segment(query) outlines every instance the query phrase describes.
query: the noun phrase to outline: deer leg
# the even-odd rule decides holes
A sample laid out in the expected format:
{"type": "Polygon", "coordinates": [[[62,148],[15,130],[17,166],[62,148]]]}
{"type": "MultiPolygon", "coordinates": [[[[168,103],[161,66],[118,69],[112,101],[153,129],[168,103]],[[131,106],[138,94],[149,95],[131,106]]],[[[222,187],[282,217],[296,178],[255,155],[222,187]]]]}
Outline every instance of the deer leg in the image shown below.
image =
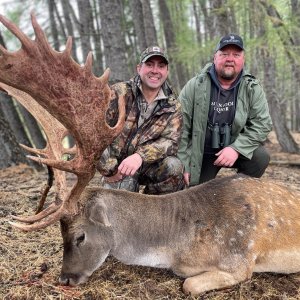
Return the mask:
{"type": "Polygon", "coordinates": [[[183,287],[184,293],[192,295],[197,295],[204,292],[216,289],[220,289],[229,287],[247,279],[248,279],[247,273],[242,272],[232,273],[221,271],[210,271],[191,277],[187,278],[184,282],[183,287]]]}

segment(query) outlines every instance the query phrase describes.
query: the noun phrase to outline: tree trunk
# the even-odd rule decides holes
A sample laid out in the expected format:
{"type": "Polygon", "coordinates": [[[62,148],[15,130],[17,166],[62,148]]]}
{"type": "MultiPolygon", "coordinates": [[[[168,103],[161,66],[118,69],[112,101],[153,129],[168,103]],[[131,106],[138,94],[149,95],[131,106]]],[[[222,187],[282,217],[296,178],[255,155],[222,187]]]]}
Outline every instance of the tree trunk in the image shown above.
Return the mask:
{"type": "Polygon", "coordinates": [[[10,96],[9,97],[6,93],[0,92],[0,110],[4,116],[15,136],[18,142],[27,146],[32,147],[32,143],[31,143],[22,123],[18,113],[14,104],[10,96]]]}
{"type": "Polygon", "coordinates": [[[27,128],[34,146],[39,149],[43,149],[46,145],[46,141],[36,120],[27,110],[24,106],[19,103],[18,102],[18,107],[23,117],[26,128],[27,128]]]}
{"type": "Polygon", "coordinates": [[[141,0],[132,0],[130,1],[129,2],[132,16],[134,27],[135,33],[136,33],[139,51],[140,52],[142,52],[148,46],[146,40],[145,28],[144,24],[143,13],[143,9],[142,5],[141,0]]]}
{"type": "Polygon", "coordinates": [[[149,0],[141,0],[142,2],[143,13],[144,27],[146,39],[147,46],[156,45],[158,45],[157,37],[155,28],[153,15],[151,7],[150,2],[149,0]]]}
{"type": "Polygon", "coordinates": [[[263,56],[263,60],[265,72],[265,86],[267,97],[269,100],[270,113],[271,113],[274,128],[279,143],[283,151],[290,153],[295,153],[299,152],[299,148],[291,135],[286,125],[285,111],[278,98],[278,95],[275,89],[276,85],[275,78],[275,64],[274,60],[266,50],[263,56]]]}
{"type": "Polygon", "coordinates": [[[173,55],[177,52],[175,37],[174,27],[172,22],[170,13],[167,4],[165,0],[160,0],[159,3],[160,18],[163,24],[164,34],[168,51],[170,63],[170,67],[175,69],[176,70],[175,74],[175,78],[171,78],[173,85],[174,85],[179,89],[184,86],[186,82],[184,74],[185,74],[184,67],[182,63],[180,62],[175,63],[177,64],[172,64],[174,60],[172,59],[173,55]]]}
{"type": "MultiPolygon", "coordinates": [[[[270,50],[267,46],[261,49],[260,57],[263,64],[264,70],[264,85],[266,94],[268,101],[274,129],[279,143],[281,147],[284,152],[293,153],[299,152],[299,148],[291,135],[287,127],[286,122],[286,117],[285,110],[282,104],[279,100],[278,94],[276,90],[277,85],[276,80],[276,66],[274,58],[270,54],[270,50]]],[[[260,38],[264,38],[266,31],[264,21],[264,14],[260,11],[256,11],[260,16],[259,32],[260,38]]]]}
{"type": "Polygon", "coordinates": [[[208,11],[207,5],[207,1],[205,0],[199,0],[199,2],[203,16],[204,16],[204,24],[205,28],[204,31],[205,37],[205,41],[213,40],[215,37],[215,29],[213,26],[213,19],[211,15],[208,11]]]}
{"type": "MultiPolygon", "coordinates": [[[[256,11],[258,7],[255,5],[253,5],[253,0],[247,0],[247,7],[245,8],[247,12],[245,14],[247,15],[248,21],[247,19],[248,28],[249,38],[251,39],[255,39],[256,37],[256,33],[257,15],[256,11]]],[[[258,74],[259,65],[260,63],[260,59],[258,62],[259,54],[259,50],[258,47],[249,53],[251,62],[251,66],[248,66],[248,70],[253,74],[258,74]]]]}
{"type": "Polygon", "coordinates": [[[55,20],[55,0],[48,0],[48,7],[50,22],[51,32],[53,39],[53,46],[55,50],[59,51],[60,47],[58,32],[55,20]]]}
{"type": "Polygon", "coordinates": [[[89,22],[90,28],[91,36],[94,46],[94,56],[93,71],[96,76],[101,76],[103,73],[102,52],[101,48],[101,44],[100,27],[97,21],[97,28],[95,28],[94,23],[92,20],[97,20],[98,18],[96,10],[96,5],[95,0],[94,1],[93,5],[93,9],[90,5],[89,11],[90,15],[89,18],[91,21],[89,22]]]}
{"type": "MultiPolygon", "coordinates": [[[[276,78],[275,74],[269,74],[270,70],[267,67],[275,69],[275,63],[273,58],[271,58],[269,53],[265,62],[268,65],[265,67],[266,77],[271,77],[267,75],[273,76],[271,85],[269,85],[269,93],[271,90],[270,96],[272,100],[278,102],[278,106],[273,104],[275,110],[278,109],[274,114],[280,113],[279,117],[278,115],[279,120],[273,120],[274,127],[276,132],[277,138],[283,150],[290,153],[294,153],[299,152],[299,148],[297,144],[288,130],[287,125],[286,119],[286,115],[285,111],[279,103],[279,98],[277,94],[274,89],[276,85],[275,78],[276,78]],[[275,97],[273,100],[273,96],[275,97]]],[[[290,33],[286,27],[285,29],[284,23],[279,13],[273,5],[269,3],[265,0],[258,0],[264,8],[272,23],[273,27],[277,29],[277,32],[284,47],[286,55],[290,63],[296,66],[294,77],[294,80],[299,83],[300,79],[300,64],[297,59],[295,59],[291,51],[292,46],[294,46],[294,41],[290,33]]],[[[266,84],[270,84],[267,81],[266,84]]]]}
{"type": "MultiPolygon", "coordinates": [[[[294,64],[292,64],[292,71],[296,79],[292,82],[293,86],[292,88],[295,92],[293,104],[293,108],[292,112],[295,113],[292,115],[293,125],[293,129],[296,131],[300,131],[300,100],[299,102],[300,97],[299,80],[300,67],[294,64]]],[[[295,49],[300,49],[300,4],[299,0],[291,0],[291,14],[293,19],[295,23],[294,29],[292,32],[292,36],[294,41],[295,49]]]]}
{"type": "Polygon", "coordinates": [[[238,28],[237,24],[235,11],[233,5],[231,5],[228,10],[227,16],[229,17],[229,21],[230,27],[226,29],[225,30],[225,34],[228,33],[237,33],[238,35],[238,28]]]}
{"type": "Polygon", "coordinates": [[[67,30],[67,34],[72,37],[72,55],[73,59],[77,62],[79,62],[78,59],[76,51],[76,43],[73,29],[73,25],[70,16],[72,13],[70,7],[69,1],[67,0],[61,0],[61,1],[65,23],[67,30]]]}
{"type": "Polygon", "coordinates": [[[198,44],[200,45],[202,44],[201,31],[201,23],[200,21],[198,9],[196,0],[193,0],[192,3],[193,7],[193,11],[195,20],[196,30],[196,35],[198,44]]]}
{"type": "Polygon", "coordinates": [[[229,18],[227,14],[225,2],[224,0],[210,0],[211,5],[212,9],[213,19],[213,25],[214,35],[220,37],[226,34],[228,34],[228,30],[230,29],[229,18]]]}
{"type": "Polygon", "coordinates": [[[25,156],[23,151],[17,142],[15,137],[3,115],[1,109],[0,112],[0,169],[6,168],[20,163],[29,163],[25,156]]]}
{"type": "Polygon", "coordinates": [[[130,76],[128,70],[126,52],[126,45],[122,25],[122,5],[120,0],[113,0],[109,1],[103,0],[99,0],[102,32],[105,58],[106,66],[111,69],[111,74],[110,79],[112,84],[113,83],[120,81],[128,80],[130,76]]]}
{"type": "Polygon", "coordinates": [[[91,29],[90,22],[92,22],[91,18],[90,20],[90,12],[91,8],[89,0],[77,0],[78,9],[79,13],[79,29],[81,45],[81,48],[83,56],[83,58],[84,62],[88,54],[91,50],[90,35],[90,27],[91,29]]]}

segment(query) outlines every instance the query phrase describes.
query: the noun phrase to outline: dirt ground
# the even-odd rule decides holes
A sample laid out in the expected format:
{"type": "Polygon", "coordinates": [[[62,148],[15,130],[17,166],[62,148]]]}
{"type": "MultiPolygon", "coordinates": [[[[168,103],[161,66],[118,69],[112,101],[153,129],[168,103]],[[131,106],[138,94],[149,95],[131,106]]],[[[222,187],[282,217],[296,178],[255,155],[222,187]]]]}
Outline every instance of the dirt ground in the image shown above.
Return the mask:
{"type": "MultiPolygon", "coordinates": [[[[25,165],[21,165],[1,170],[0,171],[0,299],[16,300],[27,299],[31,300],[48,299],[82,299],[86,300],[103,299],[209,299],[217,300],[234,299],[300,299],[300,273],[287,275],[266,273],[253,275],[252,279],[225,290],[208,292],[196,298],[184,295],[182,291],[183,280],[167,270],[133,266],[126,266],[110,257],[91,277],[87,283],[79,287],[71,288],[60,286],[58,282],[62,258],[62,243],[58,223],[38,232],[23,233],[15,229],[8,223],[10,214],[21,214],[28,215],[33,213],[38,202],[42,188],[47,180],[46,172],[37,172],[25,165]]],[[[271,153],[272,162],[268,168],[264,176],[300,192],[300,165],[292,164],[296,162],[300,163],[300,155],[291,155],[280,152],[280,148],[272,135],[267,146],[271,153]]],[[[226,176],[231,174],[231,170],[222,170],[220,176],[226,176]]],[[[300,134],[294,135],[300,145],[300,134]]],[[[97,177],[92,183],[97,184],[97,177]]],[[[50,198],[54,195],[50,193],[50,198]]]]}

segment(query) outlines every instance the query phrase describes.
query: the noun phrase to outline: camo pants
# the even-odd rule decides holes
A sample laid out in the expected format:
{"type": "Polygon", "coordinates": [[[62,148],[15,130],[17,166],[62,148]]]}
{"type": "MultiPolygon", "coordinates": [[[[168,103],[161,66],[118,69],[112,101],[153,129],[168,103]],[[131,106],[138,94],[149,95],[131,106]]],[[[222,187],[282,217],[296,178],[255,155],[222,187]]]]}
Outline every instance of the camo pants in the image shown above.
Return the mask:
{"type": "Polygon", "coordinates": [[[144,164],[138,172],[133,176],[127,176],[123,178],[123,180],[116,183],[109,184],[105,182],[104,187],[107,188],[122,189],[135,192],[139,192],[140,185],[145,186],[143,193],[147,194],[165,194],[174,192],[182,189],[184,185],[183,176],[183,166],[181,162],[177,157],[169,156],[157,162],[152,164],[144,164]]]}

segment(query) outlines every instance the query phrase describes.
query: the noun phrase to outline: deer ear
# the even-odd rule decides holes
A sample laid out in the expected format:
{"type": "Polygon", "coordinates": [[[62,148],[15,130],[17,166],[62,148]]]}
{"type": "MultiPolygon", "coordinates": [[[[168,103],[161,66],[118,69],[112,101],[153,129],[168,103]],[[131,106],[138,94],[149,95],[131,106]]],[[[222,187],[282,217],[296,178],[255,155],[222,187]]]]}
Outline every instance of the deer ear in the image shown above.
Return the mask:
{"type": "Polygon", "coordinates": [[[93,204],[91,205],[89,205],[87,212],[87,216],[90,221],[104,225],[106,227],[110,227],[111,225],[108,219],[107,212],[107,208],[105,204],[97,202],[93,202],[93,204]]]}

